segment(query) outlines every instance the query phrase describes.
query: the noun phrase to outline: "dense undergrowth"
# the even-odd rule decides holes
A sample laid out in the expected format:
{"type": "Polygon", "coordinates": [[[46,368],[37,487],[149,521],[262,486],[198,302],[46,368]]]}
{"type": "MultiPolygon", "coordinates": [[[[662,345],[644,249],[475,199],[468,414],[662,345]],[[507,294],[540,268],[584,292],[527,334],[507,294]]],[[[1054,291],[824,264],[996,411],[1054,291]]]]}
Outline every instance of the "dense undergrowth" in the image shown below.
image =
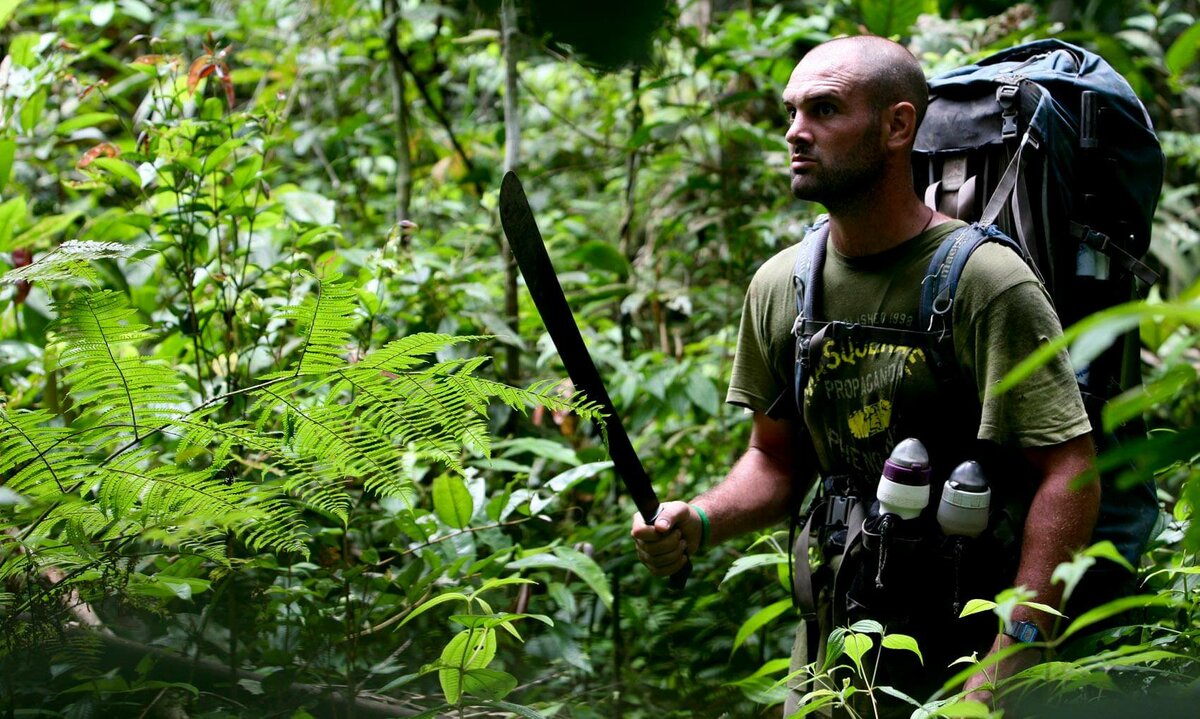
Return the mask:
{"type": "MultiPolygon", "coordinates": [[[[701,555],[686,593],[675,596],[638,566],[627,535],[631,506],[620,496],[589,408],[575,396],[507,257],[495,211],[501,170],[518,168],[587,340],[663,497],[688,497],[717,481],[746,443],[746,416],[721,402],[744,285],[763,259],[794,240],[815,209],[795,204],[786,193],[779,91],[802,47],[860,27],[909,39],[931,72],[1028,38],[1053,35],[1096,48],[1130,79],[1152,113],[1169,158],[1152,251],[1165,279],[1146,299],[1095,318],[1067,333],[1074,352],[1086,353],[1130,327],[1140,327],[1146,383],[1108,408],[1111,424],[1142,417],[1151,431],[1127,458],[1127,482],[1155,476],[1165,511],[1158,537],[1137,572],[1140,596],[1092,615],[1068,618],[1052,659],[1006,687],[1029,710],[1064,717],[1078,705],[1096,713],[1126,697],[1168,697],[1191,688],[1199,650],[1196,438],[1198,290],[1196,2],[1043,3],[851,1],[623,3],[620,13],[546,2],[319,1],[0,3],[0,710],[11,716],[382,716],[737,717],[775,714],[796,620],[787,597],[783,529],[701,555]]],[[[825,667],[836,679],[872,676],[872,663],[913,646],[869,622],[838,632],[842,651],[825,667]]],[[[953,683],[938,696],[914,698],[929,712],[976,717],[983,707],[957,702],[953,683]]],[[[1066,582],[1109,552],[1101,545],[1061,569],[1066,582]]],[[[971,605],[1003,615],[1021,595],[971,605]]],[[[879,702],[904,701],[874,686],[879,702]]]]}

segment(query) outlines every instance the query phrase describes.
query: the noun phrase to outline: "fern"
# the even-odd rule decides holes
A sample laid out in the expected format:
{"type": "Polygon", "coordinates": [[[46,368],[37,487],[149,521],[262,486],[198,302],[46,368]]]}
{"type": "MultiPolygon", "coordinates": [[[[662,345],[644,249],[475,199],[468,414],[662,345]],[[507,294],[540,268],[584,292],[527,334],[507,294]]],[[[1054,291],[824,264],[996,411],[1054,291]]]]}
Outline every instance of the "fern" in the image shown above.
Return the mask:
{"type": "Polygon", "coordinates": [[[179,416],[183,407],[182,383],[177,374],[164,364],[141,355],[137,346],[152,339],[145,325],[135,322],[137,312],[129,306],[123,295],[109,291],[82,294],[57,305],[59,317],[52,326],[51,341],[61,346],[60,365],[70,370],[65,376],[78,407],[94,412],[94,424],[112,428],[131,428],[135,441],[147,432],[179,416]]]}
{"type": "Polygon", "coordinates": [[[71,240],[65,242],[26,266],[11,270],[0,277],[0,284],[23,282],[50,282],[76,279],[91,282],[96,281],[96,273],[90,263],[97,260],[129,257],[142,250],[140,246],[111,242],[71,240]]]}
{"type": "MultiPolygon", "coordinates": [[[[278,318],[296,320],[298,333],[303,340],[294,372],[297,376],[331,371],[341,365],[349,344],[351,331],[355,323],[355,310],[354,289],[351,283],[341,281],[341,274],[334,273],[319,280],[316,294],[299,305],[285,307],[276,314],[278,318]]],[[[316,279],[312,274],[301,272],[304,277],[316,279]]]]}

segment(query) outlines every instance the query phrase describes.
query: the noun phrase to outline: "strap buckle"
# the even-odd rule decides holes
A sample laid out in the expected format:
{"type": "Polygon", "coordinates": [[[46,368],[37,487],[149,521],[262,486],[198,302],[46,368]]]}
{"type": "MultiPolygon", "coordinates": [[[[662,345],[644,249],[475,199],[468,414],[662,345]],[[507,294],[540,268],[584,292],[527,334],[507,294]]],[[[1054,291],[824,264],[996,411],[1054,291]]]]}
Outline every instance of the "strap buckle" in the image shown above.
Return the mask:
{"type": "Polygon", "coordinates": [[[858,500],[855,496],[845,495],[834,495],[829,497],[826,503],[825,522],[826,528],[847,526],[849,517],[858,500]]]}
{"type": "Polygon", "coordinates": [[[997,89],[996,99],[1002,110],[1002,121],[1001,136],[1003,140],[1009,140],[1016,137],[1018,133],[1016,99],[1020,88],[1014,84],[1004,84],[997,89]]]}

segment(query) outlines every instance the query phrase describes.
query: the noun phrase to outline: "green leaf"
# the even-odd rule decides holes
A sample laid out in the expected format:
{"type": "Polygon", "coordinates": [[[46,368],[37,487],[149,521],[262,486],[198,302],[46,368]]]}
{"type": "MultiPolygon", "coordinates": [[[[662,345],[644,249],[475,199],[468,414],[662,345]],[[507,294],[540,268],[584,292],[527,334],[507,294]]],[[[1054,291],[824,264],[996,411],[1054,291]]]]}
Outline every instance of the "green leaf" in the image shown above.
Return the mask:
{"type": "Polygon", "coordinates": [[[875,687],[876,690],[904,701],[918,708],[922,706],[921,703],[903,692],[892,687],[884,685],[875,687]]]}
{"type": "Polygon", "coordinates": [[[312,192],[298,191],[278,196],[288,215],[296,221],[305,224],[329,225],[334,223],[336,216],[336,210],[335,203],[322,195],[312,192]]]}
{"type": "Polygon", "coordinates": [[[913,637],[902,634],[889,634],[884,636],[881,643],[883,647],[891,649],[911,651],[916,654],[923,666],[923,657],[921,653],[917,642],[913,637]]]}
{"type": "Polygon", "coordinates": [[[500,453],[501,457],[509,458],[523,453],[527,453],[572,466],[578,466],[580,461],[575,451],[569,446],[564,443],[535,437],[526,437],[494,443],[494,450],[504,450],[500,453]]]}
{"type": "Polygon", "coordinates": [[[462,679],[462,692],[492,700],[501,700],[519,685],[516,677],[503,671],[485,668],[465,670],[462,679]]]}
{"type": "Polygon", "coordinates": [[[503,701],[488,701],[471,705],[486,708],[500,709],[517,714],[528,719],[547,719],[545,716],[526,706],[503,701]]]}
{"type": "Polygon", "coordinates": [[[71,227],[80,213],[76,212],[45,216],[10,242],[11,247],[7,248],[0,247],[0,252],[13,247],[27,247],[37,250],[47,249],[50,245],[50,240],[71,227]]]}
{"type": "MultiPolygon", "coordinates": [[[[205,157],[201,174],[207,174],[222,163],[232,152],[245,144],[244,138],[233,138],[226,141],[212,151],[205,157]]],[[[319,223],[321,224],[332,224],[332,218],[327,222],[319,223]]]]}
{"type": "Polygon", "coordinates": [[[938,708],[931,716],[936,717],[946,717],[952,719],[986,719],[992,715],[991,710],[981,702],[973,700],[962,700],[938,708]]]}
{"type": "Polygon", "coordinates": [[[432,491],[434,510],[438,518],[448,526],[458,529],[463,529],[467,527],[473,514],[473,500],[463,480],[459,475],[449,474],[443,474],[434,479],[432,491]]]}
{"type": "Polygon", "coordinates": [[[462,679],[467,670],[485,668],[495,656],[497,647],[496,637],[493,629],[486,630],[466,630],[457,634],[444,648],[440,658],[438,674],[440,683],[447,702],[451,704],[457,703],[462,696],[463,684],[462,679]]]}
{"type": "Polygon", "coordinates": [[[766,566],[782,565],[789,561],[789,556],[781,552],[772,552],[752,555],[741,557],[734,561],[721,581],[722,586],[736,576],[750,570],[766,566]]]}
{"type": "Polygon", "coordinates": [[[25,217],[27,208],[26,202],[23,196],[17,195],[0,205],[0,252],[10,252],[14,247],[11,241],[16,228],[25,217]]]}
{"type": "Polygon", "coordinates": [[[1118,614],[1135,609],[1158,606],[1163,607],[1170,607],[1179,605],[1179,601],[1169,596],[1161,595],[1140,595],[1129,597],[1123,597],[1092,609],[1075,619],[1057,639],[1055,643],[1061,643],[1071,636],[1088,627],[1118,614]]]}
{"type": "Polygon", "coordinates": [[[861,9],[864,23],[871,33],[884,37],[906,34],[922,12],[936,12],[936,2],[931,11],[928,0],[861,0],[861,9]]]}
{"type": "Polygon", "coordinates": [[[1131,573],[1136,571],[1127,559],[1121,555],[1112,542],[1108,540],[1104,540],[1093,545],[1084,550],[1083,555],[1091,557],[1107,559],[1118,564],[1123,567],[1131,573]]]}
{"type": "Polygon", "coordinates": [[[855,664],[858,667],[860,674],[865,671],[862,662],[864,655],[874,647],[874,642],[871,637],[865,634],[858,634],[850,632],[846,635],[844,641],[843,651],[855,664]]]}
{"type": "Polygon", "coordinates": [[[142,187],[141,177],[136,169],[125,161],[118,158],[108,158],[102,157],[93,160],[89,167],[97,167],[128,181],[136,187],[142,187]]]}
{"type": "Polygon", "coordinates": [[[1022,601],[1017,604],[1038,610],[1054,616],[1065,618],[1065,615],[1056,609],[1043,603],[1028,601],[1022,601]]]}
{"type": "Polygon", "coordinates": [[[15,11],[20,4],[22,0],[0,0],[0,27],[4,26],[13,15],[15,11]]]}
{"type": "Polygon", "coordinates": [[[119,118],[116,114],[104,112],[93,112],[74,116],[59,123],[55,130],[57,134],[66,135],[76,130],[89,127],[93,127],[105,123],[114,121],[119,118]]]}
{"type": "Polygon", "coordinates": [[[16,141],[12,139],[0,139],[0,195],[3,195],[3,191],[9,180],[12,166],[14,161],[16,148],[16,141]]]}
{"type": "Polygon", "coordinates": [[[552,549],[552,554],[544,552],[509,562],[506,567],[514,569],[555,568],[571,571],[581,578],[601,600],[606,607],[611,608],[613,599],[610,588],[603,571],[595,561],[580,552],[570,548],[560,546],[552,549]]]}
{"type": "Polygon", "coordinates": [[[883,634],[884,630],[882,624],[875,620],[865,619],[857,622],[849,627],[849,631],[857,633],[868,633],[883,634]]]}
{"type": "Polygon", "coordinates": [[[997,607],[996,602],[982,599],[970,599],[960,613],[959,617],[962,618],[978,613],[991,610],[997,607]]]}
{"type": "Polygon", "coordinates": [[[598,269],[613,272],[622,280],[628,277],[630,269],[629,261],[610,243],[600,240],[589,240],[569,254],[569,258],[584,265],[589,269],[598,269]]]}
{"type": "Polygon", "coordinates": [[[425,602],[412,611],[397,625],[396,629],[400,628],[416,617],[437,605],[450,601],[458,601],[469,602],[470,598],[466,595],[458,592],[449,592],[433,598],[425,602]]]}
{"type": "Polygon", "coordinates": [[[556,493],[561,493],[578,483],[613,467],[613,462],[606,460],[602,461],[587,463],[567,470],[557,475],[546,483],[547,488],[556,493]]]}
{"type": "Polygon", "coordinates": [[[731,650],[731,654],[748,638],[756,631],[772,621],[785,612],[791,605],[791,599],[783,599],[761,609],[745,621],[737,632],[731,650]]]}
{"type": "Polygon", "coordinates": [[[1165,63],[1172,75],[1178,78],[1195,62],[1200,51],[1200,24],[1192,24],[1170,45],[1165,54],[1165,63]]]}
{"type": "Polygon", "coordinates": [[[711,379],[696,369],[689,373],[687,377],[687,387],[688,395],[692,402],[697,407],[709,415],[716,415],[720,407],[720,398],[716,387],[711,379]]]}

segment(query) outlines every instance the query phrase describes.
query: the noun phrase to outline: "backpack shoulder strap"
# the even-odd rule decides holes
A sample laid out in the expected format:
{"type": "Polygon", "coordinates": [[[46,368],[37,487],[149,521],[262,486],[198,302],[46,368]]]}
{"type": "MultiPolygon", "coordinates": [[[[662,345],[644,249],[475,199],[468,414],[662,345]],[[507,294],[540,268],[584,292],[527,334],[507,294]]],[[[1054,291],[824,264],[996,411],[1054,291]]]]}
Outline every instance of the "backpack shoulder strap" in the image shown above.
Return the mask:
{"type": "Polygon", "coordinates": [[[1025,257],[1019,245],[993,225],[974,223],[948,236],[934,253],[923,281],[918,313],[918,329],[935,334],[937,340],[931,343],[933,369],[941,381],[949,381],[957,376],[952,337],[952,312],[957,288],[967,261],[977,248],[987,242],[1000,242],[1025,257]]]}
{"type": "Polygon", "coordinates": [[[812,325],[816,320],[821,292],[821,281],[829,232],[828,217],[821,217],[806,234],[801,243],[793,273],[793,284],[796,296],[797,316],[792,329],[796,344],[796,357],[793,396],[798,408],[803,412],[801,405],[804,387],[808,381],[810,365],[809,348],[812,337],[812,325]]]}

